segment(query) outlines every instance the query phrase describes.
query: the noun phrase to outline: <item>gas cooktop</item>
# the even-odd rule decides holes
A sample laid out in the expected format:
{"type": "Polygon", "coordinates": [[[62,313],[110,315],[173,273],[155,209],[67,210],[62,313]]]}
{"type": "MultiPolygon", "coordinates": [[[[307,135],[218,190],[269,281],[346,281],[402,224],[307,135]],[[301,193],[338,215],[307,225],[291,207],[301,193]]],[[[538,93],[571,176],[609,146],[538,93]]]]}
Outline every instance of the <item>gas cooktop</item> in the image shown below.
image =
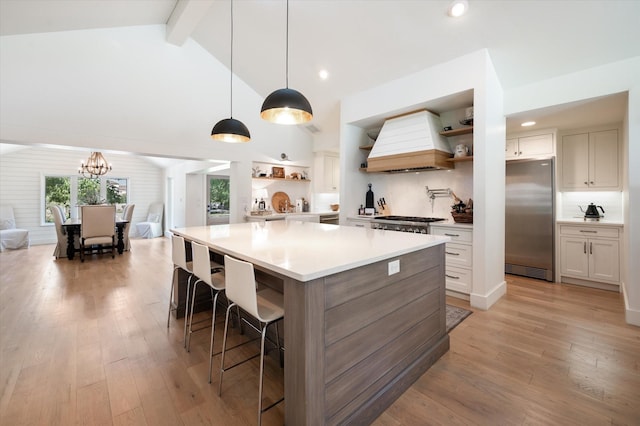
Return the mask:
{"type": "Polygon", "coordinates": [[[400,216],[384,216],[380,217],[377,217],[373,220],[384,220],[395,221],[414,222],[418,222],[425,223],[442,221],[446,220],[444,218],[424,217],[400,216]]]}

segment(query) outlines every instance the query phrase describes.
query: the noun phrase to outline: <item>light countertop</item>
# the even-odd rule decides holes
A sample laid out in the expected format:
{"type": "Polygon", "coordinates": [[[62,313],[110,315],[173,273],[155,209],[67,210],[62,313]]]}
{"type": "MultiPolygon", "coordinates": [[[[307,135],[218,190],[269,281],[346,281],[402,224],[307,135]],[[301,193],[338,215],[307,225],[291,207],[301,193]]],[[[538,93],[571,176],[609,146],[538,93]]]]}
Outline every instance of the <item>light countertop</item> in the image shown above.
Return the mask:
{"type": "Polygon", "coordinates": [[[559,224],[583,225],[586,226],[614,226],[623,227],[624,225],[623,221],[619,220],[612,220],[603,218],[598,221],[585,221],[583,217],[576,217],[574,218],[565,218],[555,220],[559,224]]]}
{"type": "Polygon", "coordinates": [[[170,229],[174,233],[207,245],[211,248],[253,263],[267,269],[303,282],[330,275],[448,242],[450,237],[389,231],[297,221],[267,221],[170,229]]]}
{"type": "Polygon", "coordinates": [[[275,213],[275,212],[268,214],[255,214],[257,215],[246,214],[245,217],[253,219],[260,218],[266,219],[268,218],[272,220],[277,219],[284,219],[288,215],[317,215],[321,216],[338,215],[340,211],[320,211],[316,212],[305,212],[283,213],[275,213]]]}
{"type": "Polygon", "coordinates": [[[456,222],[452,219],[446,219],[448,220],[442,221],[429,223],[429,226],[434,227],[455,227],[463,229],[473,229],[473,223],[458,223],[456,222]]]}

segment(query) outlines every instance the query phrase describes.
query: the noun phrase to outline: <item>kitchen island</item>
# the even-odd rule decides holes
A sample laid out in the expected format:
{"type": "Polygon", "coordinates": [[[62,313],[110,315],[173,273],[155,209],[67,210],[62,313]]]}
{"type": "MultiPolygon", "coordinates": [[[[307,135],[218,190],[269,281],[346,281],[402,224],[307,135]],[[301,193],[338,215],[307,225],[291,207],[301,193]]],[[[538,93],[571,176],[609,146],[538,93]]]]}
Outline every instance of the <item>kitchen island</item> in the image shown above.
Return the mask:
{"type": "Polygon", "coordinates": [[[349,423],[362,424],[370,423],[449,349],[446,325],[444,245],[450,238],[436,236],[302,222],[273,221],[171,229],[176,234],[206,245],[217,255],[226,254],[254,263],[257,272],[269,277],[269,285],[283,290],[285,303],[284,335],[285,353],[285,423],[293,425],[313,425],[349,423]]]}

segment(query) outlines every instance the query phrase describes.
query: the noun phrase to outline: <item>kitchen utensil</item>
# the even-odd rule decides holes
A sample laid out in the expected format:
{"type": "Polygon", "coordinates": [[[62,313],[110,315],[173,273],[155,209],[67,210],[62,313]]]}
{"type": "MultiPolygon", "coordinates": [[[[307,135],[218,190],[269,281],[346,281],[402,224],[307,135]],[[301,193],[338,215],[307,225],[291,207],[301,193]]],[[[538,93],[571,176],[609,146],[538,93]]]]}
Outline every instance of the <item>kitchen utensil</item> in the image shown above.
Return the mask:
{"type": "Polygon", "coordinates": [[[286,193],[278,191],[279,192],[274,193],[271,200],[272,209],[279,213],[283,213],[287,212],[291,204],[289,197],[286,193]]]}
{"type": "Polygon", "coordinates": [[[372,185],[370,182],[368,185],[368,190],[366,193],[366,197],[365,208],[375,209],[374,208],[374,194],[372,190],[372,185]]]}

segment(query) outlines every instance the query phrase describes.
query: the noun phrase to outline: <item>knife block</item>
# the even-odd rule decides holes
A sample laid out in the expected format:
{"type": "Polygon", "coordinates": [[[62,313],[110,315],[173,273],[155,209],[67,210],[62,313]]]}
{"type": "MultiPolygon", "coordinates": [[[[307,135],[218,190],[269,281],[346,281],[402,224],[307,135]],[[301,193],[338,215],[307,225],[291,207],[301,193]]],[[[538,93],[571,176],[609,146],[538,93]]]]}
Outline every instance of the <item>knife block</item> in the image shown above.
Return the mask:
{"type": "Polygon", "coordinates": [[[389,205],[387,204],[383,205],[385,206],[379,206],[379,215],[388,216],[392,215],[391,214],[391,210],[389,205]]]}

